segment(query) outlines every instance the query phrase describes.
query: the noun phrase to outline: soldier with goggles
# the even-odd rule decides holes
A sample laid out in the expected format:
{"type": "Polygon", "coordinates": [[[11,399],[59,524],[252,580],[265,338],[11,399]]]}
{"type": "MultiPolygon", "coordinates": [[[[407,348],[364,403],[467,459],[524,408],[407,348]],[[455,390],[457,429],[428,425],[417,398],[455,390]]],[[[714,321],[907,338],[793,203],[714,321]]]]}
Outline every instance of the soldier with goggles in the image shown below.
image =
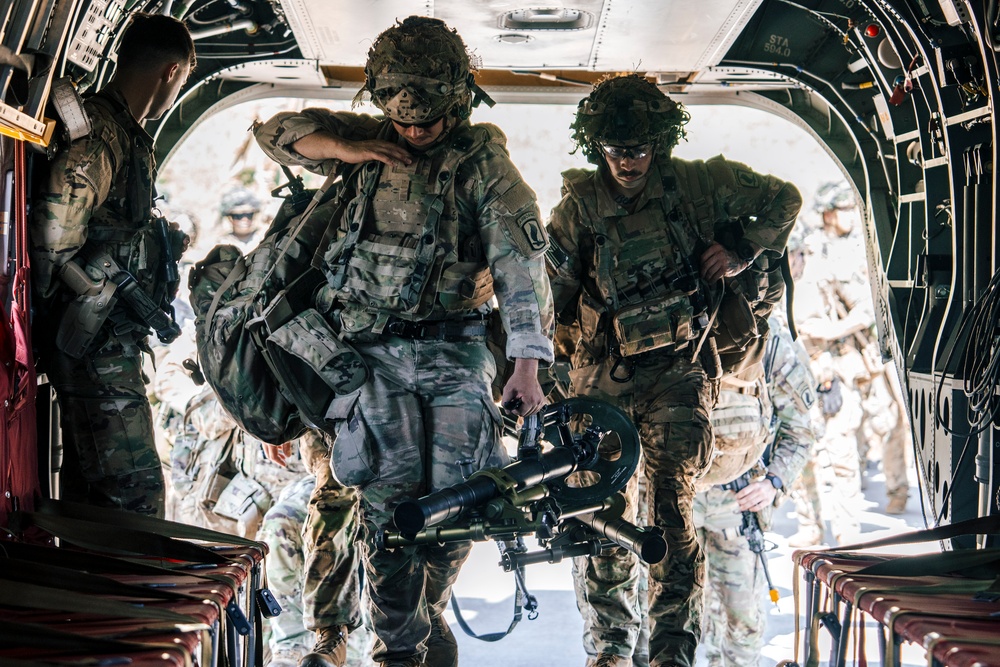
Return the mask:
{"type": "MultiPolygon", "coordinates": [[[[365,83],[356,100],[368,93],[385,118],[316,108],[278,115],[254,130],[260,146],[277,162],[344,177],[343,206],[335,200],[315,210],[330,217],[329,241],[317,254],[325,280],[316,294],[306,329],[329,328],[323,340],[338,337],[352,345],[368,367],[370,376],[358,391],[334,398],[317,423],[337,438],[330,463],[338,480],[359,490],[365,542],[364,563],[371,621],[376,638],[372,659],[383,665],[452,667],[458,664],[456,643],[443,615],[454,581],[472,546],[466,542],[376,551],[370,542],[377,530],[390,522],[394,507],[403,498],[418,497],[464,481],[457,461],[471,459],[477,469],[506,462],[499,442],[500,416],[490,391],[497,365],[485,342],[491,299],[496,296],[513,371],[501,394],[523,416],[541,409],[544,397],[536,376],[539,363],[551,363],[554,318],[543,256],[548,244],[534,195],[508,157],[503,132],[491,125],[468,122],[474,103],[485,96],[475,85],[463,39],[440,20],[411,16],[379,35],[369,53],[365,83]]],[[[343,665],[345,633],[361,621],[353,617],[319,628],[310,665],[343,665]]]]}
{"type": "MultiPolygon", "coordinates": [[[[640,75],[604,79],[580,104],[571,130],[578,147],[597,168],[564,172],[564,197],[552,212],[549,227],[549,271],[558,320],[557,349],[571,351],[571,393],[612,402],[628,412],[640,432],[648,491],[648,524],[664,529],[669,557],[649,569],[650,665],[692,666],[700,634],[699,617],[705,565],[692,518],[695,484],[712,462],[714,438],[709,416],[724,372],[753,383],[764,370],[759,362],[767,332],[766,313],[781,292],[781,285],[769,284],[762,263],[780,256],[802,201],[795,186],[718,156],[707,161],[689,161],[671,157],[689,119],[688,112],[640,75]]],[[[578,562],[595,651],[591,665],[631,665],[640,623],[637,598],[638,562],[631,554],[620,548],[578,562]]],[[[637,495],[635,479],[630,484],[632,521],[637,495]]]]}

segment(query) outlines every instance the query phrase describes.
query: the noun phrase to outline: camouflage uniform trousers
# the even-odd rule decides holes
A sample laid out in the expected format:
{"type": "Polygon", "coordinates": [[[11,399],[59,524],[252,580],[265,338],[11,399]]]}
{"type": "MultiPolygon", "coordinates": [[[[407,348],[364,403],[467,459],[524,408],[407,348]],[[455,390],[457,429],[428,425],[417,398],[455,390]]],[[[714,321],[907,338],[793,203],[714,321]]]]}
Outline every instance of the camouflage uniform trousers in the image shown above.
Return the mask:
{"type": "Polygon", "coordinates": [[[451,342],[410,340],[388,336],[373,342],[354,342],[371,370],[371,379],[355,394],[335,399],[341,402],[332,415],[337,443],[332,454],[334,471],[339,480],[359,487],[365,541],[363,557],[371,622],[376,638],[372,658],[377,662],[398,661],[446,667],[450,664],[435,655],[435,647],[449,642],[439,642],[444,612],[459,570],[471,551],[471,542],[428,545],[384,551],[375,550],[373,540],[377,530],[391,526],[392,512],[401,499],[418,497],[464,481],[457,461],[472,458],[475,469],[506,464],[507,458],[499,443],[500,415],[491,397],[490,385],[496,366],[484,342],[451,342]]]}
{"type": "Polygon", "coordinates": [[[60,408],[64,458],[60,477],[61,499],[141,513],[163,518],[165,514],[165,483],[160,460],[156,450],[152,412],[147,396],[141,349],[135,338],[127,334],[120,337],[111,337],[101,346],[81,359],[75,359],[50,347],[45,356],[48,376],[57,393],[60,408]]]}
{"type": "Polygon", "coordinates": [[[302,597],[304,626],[312,630],[343,625],[349,628],[352,641],[358,628],[363,628],[362,617],[360,570],[360,554],[356,542],[359,528],[358,495],[354,488],[342,486],[331,472],[329,449],[314,462],[309,461],[309,468],[316,473],[314,489],[307,500],[307,513],[303,527],[303,541],[305,545],[304,578],[302,597]]]}
{"type": "Polygon", "coordinates": [[[702,639],[709,667],[755,667],[759,662],[764,637],[766,618],[761,607],[764,591],[763,572],[758,558],[750,549],[746,538],[739,533],[742,517],[733,492],[715,486],[697,494],[694,506],[694,520],[698,530],[699,541],[705,553],[707,562],[707,576],[704,605],[704,623],[702,639]]]}
{"type": "MultiPolygon", "coordinates": [[[[626,611],[621,616],[619,627],[627,633],[623,647],[634,646],[632,657],[634,667],[649,667],[649,637],[648,604],[649,578],[648,566],[640,561],[638,584],[634,589],[624,589],[610,596],[618,598],[616,605],[608,609],[612,614],[616,609],[626,611]],[[640,622],[635,639],[630,638],[634,629],[633,608],[638,614],[640,622]]],[[[583,619],[583,644],[589,663],[595,661],[598,653],[594,639],[593,625],[595,616],[591,602],[609,597],[608,593],[595,583],[598,579],[587,572],[591,564],[586,556],[573,559],[572,570],[577,606],[583,619]]],[[[626,503],[637,502],[636,525],[645,526],[648,509],[645,479],[640,467],[635,473],[637,492],[635,501],[628,496],[630,488],[626,488],[626,503]]],[[[619,580],[628,579],[629,573],[616,575],[619,580]]]]}
{"type": "MultiPolygon", "coordinates": [[[[360,614],[358,568],[357,556],[347,558],[353,565],[344,582],[330,586],[330,577],[320,575],[320,587],[306,578],[306,561],[316,564],[317,545],[304,537],[310,533],[306,518],[313,510],[310,500],[317,495],[317,478],[309,474],[290,484],[282,492],[277,502],[266,514],[257,538],[268,544],[267,568],[268,584],[282,610],[280,616],[269,619],[270,635],[269,642],[272,660],[287,659],[296,662],[313,647],[314,635],[305,621],[306,612],[316,613],[316,592],[325,604],[320,607],[331,615],[328,625],[350,625],[360,614]],[[312,583],[313,600],[306,600],[305,590],[312,583]]],[[[362,625],[357,628],[351,627],[348,644],[348,665],[365,665],[370,647],[370,634],[362,625]]],[[[342,531],[336,535],[348,538],[342,550],[350,555],[356,553],[353,543],[357,522],[350,522],[355,530],[342,531]]],[[[341,487],[333,480],[332,486],[355,501],[346,505],[351,515],[355,514],[356,495],[352,490],[341,487]]],[[[329,458],[324,460],[328,470],[329,458]]],[[[312,530],[313,539],[318,534],[312,530]]]]}
{"type": "MultiPolygon", "coordinates": [[[[668,548],[667,559],[649,567],[650,666],[691,667],[700,635],[700,618],[705,559],[698,545],[692,515],[695,482],[709,466],[715,443],[708,414],[719,388],[708,379],[702,367],[687,360],[686,355],[653,355],[634,361],[634,375],[628,382],[616,383],[609,378],[615,359],[572,370],[573,393],[611,402],[625,411],[637,427],[643,449],[644,471],[648,487],[648,524],[662,527],[668,548]]],[[[633,635],[631,629],[626,635],[615,628],[622,613],[630,615],[628,601],[619,597],[591,606],[593,615],[593,638],[597,649],[631,657],[635,646],[626,644],[633,635]],[[617,615],[606,612],[613,604],[618,606],[617,615]],[[606,635],[622,644],[608,644],[606,635]]],[[[606,556],[624,561],[616,567],[603,567],[605,579],[592,582],[595,591],[636,590],[641,573],[635,555],[618,549],[606,556]]]]}
{"type": "Polygon", "coordinates": [[[882,365],[882,371],[875,375],[862,391],[864,414],[862,428],[859,432],[859,454],[862,466],[866,465],[870,450],[875,450],[875,455],[881,459],[881,466],[886,479],[886,491],[889,498],[900,496],[904,499],[909,495],[909,485],[907,474],[907,451],[911,449],[912,442],[894,364],[890,362],[882,365]]]}
{"type": "Polygon", "coordinates": [[[806,464],[801,474],[793,484],[791,493],[801,529],[818,530],[821,537],[825,530],[824,518],[829,518],[834,536],[837,541],[854,539],[860,532],[859,512],[863,501],[857,452],[857,431],[861,425],[862,415],[861,398],[857,391],[845,384],[843,388],[843,404],[836,414],[823,416],[825,432],[814,445],[814,456],[806,464]]]}
{"type": "Polygon", "coordinates": [[[267,511],[257,538],[266,543],[269,548],[266,560],[268,586],[282,610],[278,616],[268,620],[270,631],[269,643],[272,660],[285,659],[297,661],[312,647],[313,636],[303,623],[302,595],[303,573],[303,547],[302,528],[305,521],[309,497],[317,483],[313,475],[305,475],[287,486],[282,492],[277,502],[267,511]]]}

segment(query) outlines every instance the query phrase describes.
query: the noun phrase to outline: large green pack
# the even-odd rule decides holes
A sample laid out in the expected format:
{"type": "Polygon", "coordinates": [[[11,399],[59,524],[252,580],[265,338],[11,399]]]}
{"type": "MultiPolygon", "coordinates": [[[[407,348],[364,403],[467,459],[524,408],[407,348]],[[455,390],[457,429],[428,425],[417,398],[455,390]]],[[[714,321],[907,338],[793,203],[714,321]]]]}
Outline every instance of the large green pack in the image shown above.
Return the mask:
{"type": "MultiPolygon", "coordinates": [[[[261,243],[245,257],[232,245],[217,246],[190,271],[189,282],[192,306],[194,311],[199,365],[207,383],[215,390],[221,404],[243,430],[266,443],[281,444],[301,436],[307,427],[269,362],[266,341],[268,333],[260,316],[276,298],[305,294],[308,283],[318,284],[323,278],[311,265],[314,252],[330,220],[330,215],[323,215],[323,205],[317,206],[302,224],[304,201],[288,198],[261,243]],[[288,290],[292,284],[303,289],[288,290]]],[[[307,308],[307,304],[289,304],[293,307],[307,308]]]]}

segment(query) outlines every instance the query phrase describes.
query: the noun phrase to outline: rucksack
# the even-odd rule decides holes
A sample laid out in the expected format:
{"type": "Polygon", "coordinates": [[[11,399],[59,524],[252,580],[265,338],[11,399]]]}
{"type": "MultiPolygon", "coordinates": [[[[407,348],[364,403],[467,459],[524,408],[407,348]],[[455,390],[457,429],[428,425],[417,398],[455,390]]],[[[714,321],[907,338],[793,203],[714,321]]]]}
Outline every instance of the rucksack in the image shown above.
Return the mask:
{"type": "MultiPolygon", "coordinates": [[[[333,196],[332,177],[311,198],[304,192],[294,193],[286,199],[260,244],[246,256],[232,245],[215,246],[189,273],[189,285],[195,322],[199,367],[206,381],[216,393],[221,404],[243,430],[266,443],[281,444],[301,436],[308,427],[276,375],[268,357],[266,340],[268,333],[260,316],[278,295],[296,294],[306,299],[312,290],[289,290],[290,285],[320,284],[324,278],[311,265],[315,250],[334,216],[328,207],[337,205],[340,198],[333,196]]],[[[306,309],[308,304],[292,304],[306,309]]]]}

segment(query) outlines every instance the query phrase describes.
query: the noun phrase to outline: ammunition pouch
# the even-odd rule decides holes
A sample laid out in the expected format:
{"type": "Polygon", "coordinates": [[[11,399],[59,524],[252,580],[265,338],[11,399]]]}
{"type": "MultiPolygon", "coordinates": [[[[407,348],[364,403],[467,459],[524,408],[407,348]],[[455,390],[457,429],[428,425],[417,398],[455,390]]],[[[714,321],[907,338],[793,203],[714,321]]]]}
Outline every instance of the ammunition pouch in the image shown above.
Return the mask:
{"type": "Polygon", "coordinates": [[[692,293],[683,291],[673,291],[665,296],[633,305],[624,306],[616,312],[611,322],[618,353],[623,357],[628,357],[665,348],[680,350],[686,348],[689,342],[698,336],[694,324],[695,313],[690,297],[692,293]]]}
{"type": "Polygon", "coordinates": [[[335,397],[349,394],[359,389],[369,378],[368,368],[360,354],[337,335],[327,321],[317,310],[310,308],[288,318],[291,311],[281,305],[286,293],[280,293],[261,317],[268,332],[265,342],[269,363],[289,399],[298,407],[303,417],[319,427],[326,421],[326,411],[335,397]]]}

